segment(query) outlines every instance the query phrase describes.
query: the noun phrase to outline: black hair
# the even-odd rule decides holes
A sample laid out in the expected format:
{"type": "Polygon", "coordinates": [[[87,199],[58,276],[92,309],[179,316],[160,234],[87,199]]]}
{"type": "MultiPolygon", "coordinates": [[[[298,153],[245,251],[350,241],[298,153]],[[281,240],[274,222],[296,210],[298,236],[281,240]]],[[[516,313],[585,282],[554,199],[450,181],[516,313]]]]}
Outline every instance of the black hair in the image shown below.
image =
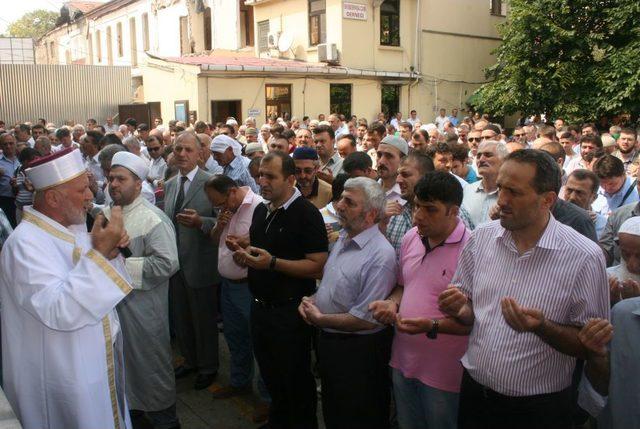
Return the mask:
{"type": "Polygon", "coordinates": [[[357,145],[357,143],[355,137],[351,134],[343,134],[339,137],[338,141],[345,139],[348,139],[350,142],[351,146],[355,148],[357,145]]]}
{"type": "Polygon", "coordinates": [[[124,125],[125,124],[134,128],[136,128],[138,123],[137,122],[134,118],[128,118],[124,121],[124,125]]]}
{"type": "Polygon", "coordinates": [[[575,179],[580,181],[589,180],[592,182],[591,190],[593,194],[597,194],[600,184],[600,180],[597,175],[593,172],[589,170],[585,169],[575,169],[569,176],[569,178],[574,177],[575,179]]]}
{"type": "Polygon", "coordinates": [[[30,161],[40,156],[40,153],[36,150],[35,149],[30,147],[25,147],[18,155],[18,161],[22,164],[24,165],[25,163],[30,161]]]}
{"type": "Polygon", "coordinates": [[[419,180],[414,189],[414,192],[418,200],[428,202],[434,202],[438,201],[448,206],[452,205],[461,206],[463,198],[463,190],[461,184],[455,176],[449,173],[440,171],[431,171],[419,180]]]}
{"type": "Polygon", "coordinates": [[[205,188],[213,189],[219,193],[225,195],[229,192],[230,189],[239,187],[238,186],[237,182],[231,178],[225,175],[217,174],[208,179],[205,184],[205,188]]]}
{"type": "Polygon", "coordinates": [[[556,161],[548,152],[536,149],[529,149],[512,152],[505,158],[505,162],[510,161],[532,165],[535,169],[535,174],[533,180],[532,186],[539,195],[551,191],[558,194],[561,187],[561,171],[556,161]]]}
{"type": "Polygon", "coordinates": [[[364,171],[373,167],[373,163],[371,157],[367,153],[363,152],[354,152],[346,156],[343,162],[342,167],[345,172],[350,175],[353,171],[358,170],[362,170],[364,171]]]}
{"type": "Polygon", "coordinates": [[[332,140],[336,139],[335,138],[335,133],[333,129],[330,126],[326,125],[317,125],[313,131],[313,134],[316,135],[325,132],[327,132],[332,140]]]}
{"type": "Polygon", "coordinates": [[[266,162],[270,162],[274,159],[277,158],[281,160],[281,172],[285,179],[290,176],[295,175],[295,161],[288,154],[278,151],[269,151],[262,159],[262,163],[266,162]]]}
{"type": "Polygon", "coordinates": [[[344,184],[350,177],[349,175],[344,173],[339,173],[334,179],[332,183],[332,201],[336,201],[340,199],[342,194],[344,190],[344,184]]]}
{"type": "Polygon", "coordinates": [[[594,165],[592,170],[596,175],[599,179],[602,179],[625,176],[625,171],[623,162],[618,158],[612,155],[604,155],[602,158],[598,159],[594,165]]]}
{"type": "Polygon", "coordinates": [[[405,164],[409,162],[415,163],[420,175],[424,176],[426,174],[435,170],[435,167],[432,159],[427,155],[421,152],[413,151],[403,159],[402,163],[405,164]]]}
{"type": "Polygon", "coordinates": [[[100,147],[105,147],[111,144],[117,144],[122,145],[122,141],[117,135],[112,133],[109,133],[105,135],[100,139],[100,147]]]}
{"type": "Polygon", "coordinates": [[[150,129],[149,125],[145,123],[141,123],[137,126],[137,130],[140,131],[149,131],[150,129]]]}
{"type": "Polygon", "coordinates": [[[60,138],[68,137],[71,135],[70,131],[66,128],[62,127],[62,128],[57,129],[55,134],[57,139],[62,139],[60,138]]]}

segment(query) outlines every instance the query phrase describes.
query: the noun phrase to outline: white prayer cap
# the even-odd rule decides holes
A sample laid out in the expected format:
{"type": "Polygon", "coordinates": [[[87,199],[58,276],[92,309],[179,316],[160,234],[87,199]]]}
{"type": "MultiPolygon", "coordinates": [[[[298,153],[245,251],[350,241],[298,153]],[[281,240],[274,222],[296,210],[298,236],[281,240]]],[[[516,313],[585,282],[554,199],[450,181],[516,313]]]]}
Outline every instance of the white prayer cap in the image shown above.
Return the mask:
{"type": "Polygon", "coordinates": [[[323,125],[326,126],[330,126],[330,123],[327,121],[320,121],[318,124],[318,125],[323,126],[323,125]]]}
{"type": "Polygon", "coordinates": [[[618,231],[618,236],[620,233],[624,233],[637,236],[640,236],[640,216],[635,216],[630,218],[623,222],[618,231]]]}
{"type": "Polygon", "coordinates": [[[60,185],[80,176],[86,172],[82,157],[80,150],[71,147],[71,148],[64,149],[47,156],[39,158],[32,162],[30,167],[25,170],[27,177],[34,187],[37,192],[60,185]]]}
{"type": "Polygon", "coordinates": [[[260,151],[264,152],[264,149],[261,143],[255,142],[246,145],[245,150],[245,155],[249,155],[256,152],[260,152],[260,151]]]}
{"type": "Polygon", "coordinates": [[[221,134],[214,138],[209,149],[213,152],[224,153],[226,149],[230,147],[235,148],[234,141],[231,137],[221,134]]]}
{"type": "Polygon", "coordinates": [[[226,121],[226,125],[238,126],[238,122],[234,119],[231,118],[226,121]]]}
{"type": "Polygon", "coordinates": [[[121,166],[129,170],[141,180],[145,180],[148,176],[149,170],[148,164],[140,157],[132,153],[124,151],[119,152],[115,153],[112,159],[111,167],[112,169],[117,166],[121,166]]]}

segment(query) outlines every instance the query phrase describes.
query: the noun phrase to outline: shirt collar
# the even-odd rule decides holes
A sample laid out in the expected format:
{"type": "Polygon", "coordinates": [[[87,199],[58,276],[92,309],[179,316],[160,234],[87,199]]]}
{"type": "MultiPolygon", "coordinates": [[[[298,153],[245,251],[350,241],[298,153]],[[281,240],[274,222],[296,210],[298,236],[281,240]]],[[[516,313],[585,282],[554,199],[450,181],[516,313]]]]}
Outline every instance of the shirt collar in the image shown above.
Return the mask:
{"type": "Polygon", "coordinates": [[[458,222],[456,226],[452,232],[447,238],[444,243],[447,244],[457,244],[461,242],[466,234],[466,227],[463,221],[458,217],[458,222]]]}
{"type": "Polygon", "coordinates": [[[607,193],[603,188],[600,188],[599,193],[607,198],[612,198],[617,195],[624,195],[628,190],[631,184],[631,181],[629,177],[626,177],[624,183],[620,189],[616,192],[612,194],[607,193]]]}
{"type": "MultiPolygon", "coordinates": [[[[189,181],[189,182],[193,182],[193,180],[197,172],[199,167],[197,165],[194,169],[189,172],[186,176],[189,181]]],[[[180,177],[185,177],[181,174],[183,173],[179,173],[180,177]]]]}
{"type": "MultiPolygon", "coordinates": [[[[314,181],[312,185],[312,189],[308,197],[306,198],[314,197],[318,195],[319,185],[319,180],[316,176],[314,181]]],[[[296,188],[299,189],[299,185],[300,184],[296,183],[296,188]]]]}
{"type": "Polygon", "coordinates": [[[476,192],[482,192],[487,194],[488,195],[492,195],[496,193],[497,193],[498,189],[497,188],[493,191],[489,192],[485,192],[482,180],[479,180],[478,182],[478,186],[476,190],[476,192]]]}
{"type": "Polygon", "coordinates": [[[227,167],[230,169],[236,169],[243,165],[242,162],[241,158],[239,156],[235,156],[234,160],[229,163],[227,167]]]}
{"type": "MultiPolygon", "coordinates": [[[[287,210],[289,207],[297,198],[302,196],[302,195],[298,188],[294,186],[294,192],[292,196],[283,204],[279,207],[274,209],[275,210],[282,208],[282,209],[287,210]]],[[[264,203],[269,211],[273,211],[271,209],[271,202],[266,200],[265,199],[264,203]]]]}
{"type": "MultiPolygon", "coordinates": [[[[557,233],[558,225],[558,221],[554,217],[552,213],[549,213],[549,221],[542,235],[534,247],[538,247],[552,250],[556,250],[560,248],[559,238],[557,233]]],[[[497,236],[496,239],[508,240],[513,243],[512,233],[501,226],[501,230],[497,236]]]]}
{"type": "Polygon", "coordinates": [[[141,203],[142,205],[144,198],[141,193],[132,203],[128,205],[123,207],[123,213],[126,214],[130,213],[136,209],[141,203]]]}
{"type": "Polygon", "coordinates": [[[249,186],[243,186],[239,188],[246,191],[246,193],[241,205],[250,205],[254,200],[257,196],[251,189],[249,186]]]}
{"type": "Polygon", "coordinates": [[[0,155],[0,159],[5,159],[10,162],[14,163],[17,161],[17,157],[16,155],[12,161],[10,158],[6,157],[4,153],[1,153],[0,155]]]}
{"type": "Polygon", "coordinates": [[[379,231],[379,227],[378,224],[374,224],[351,239],[349,239],[347,233],[343,230],[340,234],[346,239],[356,244],[360,249],[364,248],[369,241],[376,236],[379,231]]]}

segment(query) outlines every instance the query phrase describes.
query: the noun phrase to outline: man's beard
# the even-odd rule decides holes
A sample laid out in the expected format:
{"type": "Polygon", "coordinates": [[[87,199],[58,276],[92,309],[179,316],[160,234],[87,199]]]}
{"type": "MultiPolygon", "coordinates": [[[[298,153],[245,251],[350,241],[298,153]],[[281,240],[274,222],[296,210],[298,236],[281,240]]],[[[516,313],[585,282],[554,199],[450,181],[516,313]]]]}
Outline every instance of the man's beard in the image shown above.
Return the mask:
{"type": "Polygon", "coordinates": [[[638,274],[631,273],[628,269],[626,263],[623,258],[622,260],[621,258],[620,269],[620,277],[622,277],[617,279],[621,282],[627,280],[632,280],[640,283],[640,275],[638,274]]]}

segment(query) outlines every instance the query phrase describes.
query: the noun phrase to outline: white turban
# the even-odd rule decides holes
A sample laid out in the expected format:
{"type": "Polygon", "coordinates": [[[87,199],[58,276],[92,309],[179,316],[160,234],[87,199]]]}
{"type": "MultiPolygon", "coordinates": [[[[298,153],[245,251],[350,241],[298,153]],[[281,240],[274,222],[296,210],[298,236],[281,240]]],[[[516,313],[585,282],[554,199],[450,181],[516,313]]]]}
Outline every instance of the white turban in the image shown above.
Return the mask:
{"type": "Polygon", "coordinates": [[[234,155],[238,156],[241,152],[241,146],[237,141],[230,137],[223,134],[214,137],[209,149],[213,152],[224,153],[228,147],[233,148],[234,155]],[[237,144],[238,148],[235,148],[237,144]]]}
{"type": "Polygon", "coordinates": [[[630,218],[623,222],[618,231],[618,234],[623,233],[629,234],[631,235],[640,236],[640,216],[635,216],[630,218]]]}
{"type": "Polygon", "coordinates": [[[113,155],[111,166],[112,169],[117,166],[123,167],[129,170],[140,179],[145,181],[148,176],[149,170],[148,164],[140,157],[132,153],[124,151],[120,151],[113,155]]]}
{"type": "Polygon", "coordinates": [[[226,121],[226,125],[237,126],[238,124],[238,122],[234,119],[231,118],[226,121]]]}

